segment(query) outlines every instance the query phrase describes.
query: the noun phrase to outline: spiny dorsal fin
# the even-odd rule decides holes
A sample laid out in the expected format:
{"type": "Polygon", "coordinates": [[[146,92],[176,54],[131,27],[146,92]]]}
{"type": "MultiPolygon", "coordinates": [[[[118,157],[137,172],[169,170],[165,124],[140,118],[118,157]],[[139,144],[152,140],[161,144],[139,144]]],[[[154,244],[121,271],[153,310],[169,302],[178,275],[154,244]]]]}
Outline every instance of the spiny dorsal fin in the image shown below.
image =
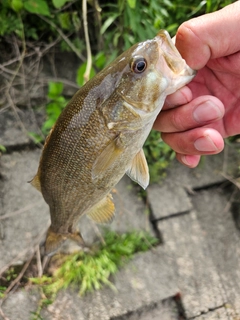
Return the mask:
{"type": "Polygon", "coordinates": [[[41,185],[40,181],[39,176],[37,173],[31,181],[29,181],[33,187],[35,187],[40,193],[41,191],[41,185]]]}
{"type": "Polygon", "coordinates": [[[136,182],[144,189],[146,189],[149,183],[149,174],[148,165],[144,154],[143,149],[141,149],[134,158],[132,162],[131,167],[126,173],[132,180],[136,182]]]}
{"type": "Polygon", "coordinates": [[[114,203],[113,203],[111,194],[108,194],[108,195],[95,205],[87,214],[87,216],[93,220],[95,222],[101,224],[111,223],[114,217],[115,209],[114,203]]]}

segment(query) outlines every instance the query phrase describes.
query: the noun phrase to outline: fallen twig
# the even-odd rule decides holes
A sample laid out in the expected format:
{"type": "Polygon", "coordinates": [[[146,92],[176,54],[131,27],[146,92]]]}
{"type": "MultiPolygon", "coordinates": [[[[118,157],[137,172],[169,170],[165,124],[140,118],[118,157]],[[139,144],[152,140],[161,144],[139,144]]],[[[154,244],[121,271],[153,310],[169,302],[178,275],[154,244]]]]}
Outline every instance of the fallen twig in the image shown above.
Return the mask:
{"type": "Polygon", "coordinates": [[[69,46],[76,55],[83,61],[87,60],[85,58],[79,51],[75,46],[57,26],[51,21],[45,17],[40,15],[39,16],[40,18],[49,24],[54,28],[56,29],[56,30],[62,38],[69,46]]]}
{"type": "Polygon", "coordinates": [[[21,271],[18,276],[14,279],[8,287],[5,292],[5,295],[7,295],[12,289],[22,278],[30,264],[34,255],[33,253],[29,260],[25,263],[21,271]]]}
{"type": "Polygon", "coordinates": [[[20,209],[9,213],[4,215],[0,216],[0,220],[3,220],[16,215],[20,214],[33,208],[37,205],[41,203],[42,201],[42,200],[35,203],[32,203],[20,209]]]}

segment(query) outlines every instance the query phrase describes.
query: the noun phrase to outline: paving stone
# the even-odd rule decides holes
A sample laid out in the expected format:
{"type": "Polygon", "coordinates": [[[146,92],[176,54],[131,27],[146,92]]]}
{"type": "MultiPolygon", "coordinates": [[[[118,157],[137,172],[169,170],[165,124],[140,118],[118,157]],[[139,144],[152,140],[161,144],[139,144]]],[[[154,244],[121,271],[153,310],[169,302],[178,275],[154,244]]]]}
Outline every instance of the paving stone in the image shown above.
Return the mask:
{"type": "MultiPolygon", "coordinates": [[[[4,313],[5,317],[9,320],[28,320],[32,319],[33,314],[31,313],[36,312],[38,306],[39,294],[37,293],[33,293],[33,291],[30,295],[29,292],[23,290],[19,290],[13,294],[10,294],[3,304],[2,309],[4,313]]],[[[6,318],[5,319],[0,315],[0,320],[5,320],[6,318]]]]}
{"type": "Polygon", "coordinates": [[[149,307],[142,310],[137,311],[131,314],[125,316],[115,317],[111,319],[114,320],[179,320],[179,316],[175,301],[171,298],[172,299],[167,299],[163,301],[161,301],[157,304],[153,306],[149,306],[149,307]]]}
{"type": "Polygon", "coordinates": [[[34,246],[39,242],[44,235],[49,223],[49,218],[48,207],[35,189],[27,182],[32,178],[37,169],[40,153],[39,149],[36,151],[30,151],[21,153],[15,152],[9,155],[5,155],[1,157],[1,173],[3,188],[2,210],[0,213],[0,221],[2,226],[2,230],[0,244],[0,272],[9,262],[19,263],[26,260],[33,251],[34,246]]]}
{"type": "Polygon", "coordinates": [[[168,170],[165,178],[161,179],[159,183],[151,184],[147,189],[148,202],[150,203],[153,215],[153,219],[156,220],[191,210],[192,206],[189,195],[195,189],[203,188],[212,185],[226,181],[226,178],[222,174],[222,172],[230,176],[235,175],[238,171],[237,163],[240,163],[240,155],[236,148],[237,147],[226,147],[224,152],[217,155],[205,157],[197,168],[192,169],[185,167],[176,161],[173,162],[168,170]]]}
{"type": "Polygon", "coordinates": [[[222,286],[219,276],[208,248],[208,244],[205,240],[205,234],[198,222],[196,212],[192,211],[190,213],[182,215],[169,219],[162,220],[158,222],[158,226],[163,238],[163,245],[174,262],[174,273],[177,278],[176,281],[180,291],[182,304],[186,314],[187,318],[195,317],[199,315],[203,312],[206,313],[210,309],[214,309],[222,305],[227,301],[222,286]]]}
{"type": "Polygon", "coordinates": [[[151,207],[153,215],[153,219],[155,220],[184,212],[191,210],[192,206],[190,199],[185,189],[181,186],[177,185],[174,181],[170,179],[166,179],[158,184],[153,184],[148,187],[147,192],[148,202],[151,207]]]}
{"type": "Polygon", "coordinates": [[[230,308],[232,307],[227,306],[226,307],[222,307],[217,309],[218,310],[210,311],[203,315],[202,315],[199,316],[193,319],[197,320],[239,320],[240,318],[240,317],[236,316],[235,311],[230,308]]]}
{"type": "MultiPolygon", "coordinates": [[[[197,217],[200,225],[205,235],[205,240],[208,244],[208,248],[210,252],[214,266],[217,271],[221,281],[222,287],[224,291],[225,301],[229,304],[233,306],[240,319],[240,236],[240,232],[235,224],[230,210],[231,206],[232,192],[231,188],[228,187],[224,189],[218,189],[204,190],[195,194],[192,199],[192,200],[197,211],[197,217]]],[[[238,198],[240,194],[238,189],[238,198]]]]}
{"type": "MultiPolygon", "coordinates": [[[[76,292],[68,291],[67,296],[65,292],[61,292],[54,303],[47,310],[43,311],[43,316],[46,320],[54,319],[54,314],[60,314],[59,308],[63,305],[62,301],[74,301],[75,309],[78,308],[84,316],[84,320],[111,320],[121,316],[136,312],[145,308],[149,309],[154,304],[158,304],[159,302],[175,295],[179,290],[176,286],[174,279],[173,268],[171,268],[172,260],[169,256],[164,247],[160,246],[152,251],[135,255],[133,260],[118,272],[112,279],[117,291],[108,288],[89,294],[82,298],[78,296],[76,292]]],[[[71,314],[71,308],[68,309],[70,319],[75,319],[71,314]]],[[[65,318],[56,318],[59,319],[67,319],[65,318]]]]}
{"type": "Polygon", "coordinates": [[[173,162],[168,172],[167,178],[174,181],[178,185],[183,187],[187,190],[197,189],[206,187],[210,185],[219,184],[227,179],[221,174],[223,173],[227,174],[231,176],[235,176],[238,172],[238,163],[240,163],[239,143],[235,143],[237,144],[231,146],[225,145],[224,151],[219,154],[204,157],[200,163],[196,168],[192,169],[183,166],[179,163],[173,162]]]}

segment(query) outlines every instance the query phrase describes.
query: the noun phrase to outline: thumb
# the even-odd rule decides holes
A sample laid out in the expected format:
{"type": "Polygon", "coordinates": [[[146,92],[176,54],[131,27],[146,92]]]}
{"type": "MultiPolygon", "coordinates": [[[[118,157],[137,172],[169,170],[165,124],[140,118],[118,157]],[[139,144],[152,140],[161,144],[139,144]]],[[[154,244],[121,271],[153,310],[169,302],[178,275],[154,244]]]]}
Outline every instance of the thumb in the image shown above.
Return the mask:
{"type": "Polygon", "coordinates": [[[240,36],[239,27],[240,5],[240,1],[236,1],[234,4],[229,5],[218,11],[195,18],[183,23],[179,28],[176,35],[176,46],[188,65],[194,69],[198,70],[205,66],[209,59],[214,59],[232,54],[240,50],[240,36]]]}

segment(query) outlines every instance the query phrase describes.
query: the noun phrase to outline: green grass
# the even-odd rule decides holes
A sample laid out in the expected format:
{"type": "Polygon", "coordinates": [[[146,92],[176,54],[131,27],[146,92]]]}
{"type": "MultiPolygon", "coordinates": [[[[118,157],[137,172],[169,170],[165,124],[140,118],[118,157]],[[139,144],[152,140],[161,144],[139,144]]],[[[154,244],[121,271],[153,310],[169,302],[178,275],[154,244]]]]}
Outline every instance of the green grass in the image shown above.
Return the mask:
{"type": "Polygon", "coordinates": [[[145,232],[134,232],[122,234],[118,234],[112,231],[107,231],[104,237],[105,244],[100,245],[99,249],[88,252],[80,252],[67,256],[61,266],[56,270],[52,276],[44,276],[40,278],[30,278],[31,282],[41,286],[48,301],[54,298],[60,289],[65,289],[71,286],[77,287],[80,295],[84,295],[86,293],[94,290],[98,290],[105,285],[109,286],[114,289],[114,286],[109,279],[110,276],[114,274],[136,253],[146,251],[154,245],[158,244],[158,240],[154,237],[145,232]]]}

